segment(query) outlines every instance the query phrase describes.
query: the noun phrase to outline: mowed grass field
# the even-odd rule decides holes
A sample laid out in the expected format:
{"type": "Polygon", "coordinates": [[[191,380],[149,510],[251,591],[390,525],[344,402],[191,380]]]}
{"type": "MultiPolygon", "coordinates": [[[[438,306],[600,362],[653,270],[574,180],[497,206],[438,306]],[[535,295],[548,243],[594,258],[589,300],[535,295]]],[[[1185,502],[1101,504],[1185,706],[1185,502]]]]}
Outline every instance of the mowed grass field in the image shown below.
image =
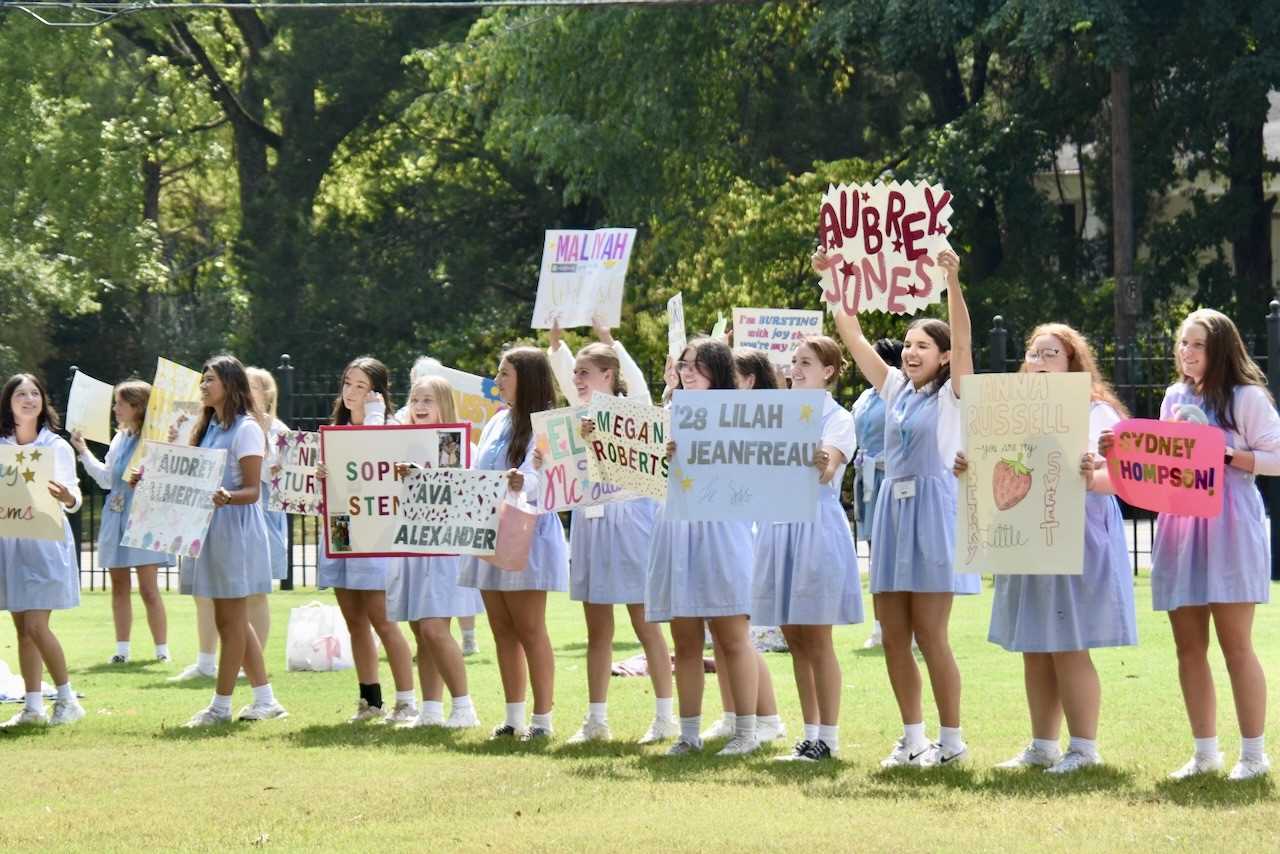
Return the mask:
{"type": "MultiPolygon", "coordinates": [[[[877,765],[901,731],[879,651],[861,651],[866,625],[836,631],[844,672],[841,762],[818,766],[769,761],[792,742],[745,759],[663,758],[663,748],[635,745],[653,713],[648,679],[612,679],[609,717],[618,742],[577,747],[563,745],[585,712],[585,634],[580,609],[564,595],[552,596],[548,617],[557,655],[556,740],[545,746],[487,742],[488,727],[502,720],[503,703],[491,641],[481,620],[481,654],[468,659],[473,694],[485,728],[461,733],[347,725],[356,697],[354,673],[285,673],[284,642],[289,609],[328,595],[307,591],[272,594],[274,628],[267,651],[277,693],[292,714],[285,720],[188,732],[180,725],[211,698],[211,682],[169,685],[164,679],[194,658],[194,611],[190,598],[168,595],[174,664],[105,665],[114,648],[107,595],[86,592],[81,608],[54,616],[89,716],[73,728],[0,732],[0,850],[274,849],[354,850],[660,850],[961,851],[1280,850],[1280,801],[1271,780],[1230,785],[1221,778],[1172,783],[1164,776],[1189,758],[1190,744],[1167,621],[1149,610],[1149,584],[1138,579],[1140,647],[1096,652],[1104,693],[1100,746],[1108,765],[1063,779],[1037,772],[995,772],[990,767],[1019,750],[1029,737],[1019,658],[985,641],[991,594],[957,598],[951,634],[964,679],[964,726],[973,761],[963,769],[882,772],[877,765]]],[[[1280,608],[1259,608],[1255,639],[1270,677],[1272,757],[1280,761],[1280,608]]],[[[792,736],[802,731],[787,654],[768,654],[783,714],[792,736]]],[[[1230,765],[1240,744],[1225,674],[1215,647],[1220,733],[1230,765]]],[[[620,610],[616,658],[639,652],[620,610]]],[[[151,653],[140,606],[136,606],[135,655],[151,653]]],[[[713,676],[708,675],[704,723],[721,712],[713,676]]],[[[16,671],[16,649],[6,620],[0,655],[16,671]]],[[[925,698],[929,733],[936,737],[937,719],[925,698]]],[[[243,681],[235,694],[236,709],[250,697],[243,681]]],[[[384,691],[392,686],[384,664],[384,691]]]]}

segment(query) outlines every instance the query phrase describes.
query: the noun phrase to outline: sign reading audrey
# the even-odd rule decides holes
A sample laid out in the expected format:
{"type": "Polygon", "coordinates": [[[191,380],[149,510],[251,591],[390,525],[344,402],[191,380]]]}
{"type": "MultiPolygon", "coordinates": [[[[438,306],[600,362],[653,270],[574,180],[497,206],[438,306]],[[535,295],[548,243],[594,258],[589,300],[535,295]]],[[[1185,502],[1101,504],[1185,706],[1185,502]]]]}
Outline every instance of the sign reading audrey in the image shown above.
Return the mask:
{"type": "Polygon", "coordinates": [[[636,233],[635,228],[605,228],[596,230],[547,230],[532,323],[533,329],[550,329],[558,320],[560,327],[591,326],[596,316],[608,327],[619,327],[624,282],[636,233]]]}
{"type": "Polygon", "coordinates": [[[320,440],[318,432],[288,431],[279,434],[275,440],[274,456],[280,468],[270,475],[271,483],[269,510],[301,515],[322,516],[323,497],[316,471],[320,453],[320,440]]]}
{"type": "Polygon", "coordinates": [[[952,194],[939,186],[876,182],[872,184],[830,186],[821,203],[819,228],[821,243],[827,252],[822,278],[823,299],[836,310],[851,315],[869,311],[882,311],[897,314],[913,314],[940,300],[945,278],[935,262],[938,254],[950,247],[945,235],[949,234],[952,194]]]}
{"type": "Polygon", "coordinates": [[[48,491],[54,472],[53,449],[49,447],[19,446],[0,446],[0,537],[5,538],[61,541],[64,536],[64,515],[58,502],[48,491]]]}
{"type": "Polygon", "coordinates": [[[531,414],[535,445],[542,455],[541,485],[543,494],[539,503],[542,512],[553,512],[606,503],[631,497],[624,489],[612,484],[591,482],[588,472],[588,444],[580,434],[581,420],[587,416],[588,407],[566,407],[531,414]]]}
{"type": "Polygon", "coordinates": [[[412,471],[403,481],[394,542],[395,548],[406,553],[492,556],[496,550],[500,508],[509,489],[506,472],[436,469],[412,471]]]}
{"type": "Polygon", "coordinates": [[[396,468],[398,463],[408,463],[423,469],[445,468],[461,463],[465,468],[471,465],[468,423],[443,425],[325,426],[320,428],[321,456],[328,472],[323,484],[326,552],[329,557],[411,556],[422,553],[401,547],[397,540],[401,523],[400,512],[403,490],[396,468]]]}
{"type": "Polygon", "coordinates": [[[1083,574],[1086,487],[1079,465],[1089,445],[1090,376],[1086,373],[983,374],[964,377],[960,405],[965,432],[968,469],[958,484],[955,571],[997,574],[1083,574]]]}
{"type": "Polygon", "coordinates": [[[667,519],[686,521],[812,522],[816,518],[819,473],[814,462],[821,432],[821,420],[825,397],[824,391],[682,391],[675,392],[672,409],[672,433],[676,446],[667,493],[667,519]]]}
{"type": "Polygon", "coordinates": [[[1221,429],[1200,424],[1142,419],[1127,419],[1114,425],[1115,444],[1108,461],[1109,476],[1118,496],[1128,504],[1157,512],[1211,518],[1222,513],[1225,442],[1225,435],[1221,429]]]}
{"type": "Polygon", "coordinates": [[[145,445],[142,463],[142,479],[137,486],[121,542],[123,546],[145,549],[194,558],[199,556],[215,509],[211,494],[221,486],[227,455],[226,451],[147,441],[145,445]]]}

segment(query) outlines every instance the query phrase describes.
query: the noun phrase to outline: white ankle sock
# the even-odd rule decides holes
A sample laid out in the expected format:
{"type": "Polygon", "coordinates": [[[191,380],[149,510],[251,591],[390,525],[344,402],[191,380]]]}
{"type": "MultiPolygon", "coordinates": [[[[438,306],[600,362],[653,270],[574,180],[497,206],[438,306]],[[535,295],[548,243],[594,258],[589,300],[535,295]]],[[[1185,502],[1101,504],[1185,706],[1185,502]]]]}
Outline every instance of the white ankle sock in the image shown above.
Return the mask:
{"type": "Polygon", "coordinates": [[[44,700],[42,692],[38,691],[34,692],[25,692],[25,709],[43,713],[44,711],[44,700]]]}
{"type": "Polygon", "coordinates": [[[1196,755],[1203,757],[1216,758],[1220,751],[1217,735],[1205,738],[1194,738],[1194,747],[1196,755]]]}
{"type": "Polygon", "coordinates": [[[736,713],[730,712],[723,712],[723,720],[730,730],[734,730],[737,716],[736,713]]]}
{"type": "Polygon", "coordinates": [[[1049,755],[1057,755],[1061,752],[1059,743],[1057,739],[1053,739],[1033,738],[1032,743],[1033,747],[1049,755]]]}
{"type": "Polygon", "coordinates": [[[461,632],[464,643],[470,641],[475,641],[476,630],[474,628],[469,630],[465,629],[461,632]]]}
{"type": "Polygon", "coordinates": [[[253,703],[256,705],[270,705],[275,703],[275,697],[271,683],[268,682],[260,686],[252,686],[253,703]]]}
{"type": "Polygon", "coordinates": [[[818,729],[817,739],[826,744],[833,752],[838,750],[839,746],[838,725],[827,726],[822,724],[818,729]]]}
{"type": "Polygon", "coordinates": [[[774,715],[761,715],[757,716],[757,730],[767,725],[776,728],[781,727],[781,716],[776,714],[774,715]]]}
{"type": "Polygon", "coordinates": [[[919,746],[927,743],[927,738],[925,734],[925,726],[923,722],[911,724],[904,724],[903,727],[904,736],[907,746],[919,746]]]}
{"type": "Polygon", "coordinates": [[[203,673],[208,674],[212,674],[216,672],[217,662],[216,653],[210,653],[198,652],[196,663],[198,669],[203,673]]]}
{"type": "Polygon", "coordinates": [[[116,641],[116,655],[128,658],[130,654],[131,645],[131,641],[116,641]]]}
{"type": "Polygon", "coordinates": [[[757,724],[757,717],[754,715],[736,715],[734,737],[741,737],[754,738],[756,734],[757,724]]]}
{"type": "Polygon", "coordinates": [[[426,719],[434,717],[442,717],[443,713],[444,705],[442,701],[430,700],[423,699],[420,709],[420,716],[426,719]]]}
{"type": "Polygon", "coordinates": [[[57,699],[60,701],[69,701],[77,699],[69,681],[57,687],[57,699]]]}
{"type": "Polygon", "coordinates": [[[674,697],[668,697],[666,698],[655,698],[655,717],[664,720],[673,717],[674,711],[674,697]]]}
{"type": "Polygon", "coordinates": [[[689,717],[681,717],[679,720],[682,739],[689,743],[697,745],[701,743],[700,735],[701,721],[701,715],[689,717]]]}
{"type": "Polygon", "coordinates": [[[817,740],[819,737],[820,724],[811,724],[806,722],[803,726],[804,734],[804,740],[813,741],[817,740]]]}
{"type": "Polygon", "coordinates": [[[168,644],[166,643],[159,643],[155,645],[155,656],[157,659],[162,658],[167,658],[170,656],[168,644]]]}
{"type": "Polygon", "coordinates": [[[598,724],[603,724],[607,723],[607,701],[600,703],[589,703],[588,706],[587,716],[588,720],[598,724]]]}
{"type": "Polygon", "coordinates": [[[1241,747],[1241,758],[1247,760],[1262,760],[1265,756],[1265,735],[1261,735],[1253,738],[1242,738],[1241,747]]]}
{"type": "Polygon", "coordinates": [[[469,695],[460,695],[452,698],[452,711],[456,712],[473,708],[472,700],[469,695]]]}
{"type": "Polygon", "coordinates": [[[531,717],[531,726],[551,731],[553,729],[552,722],[552,713],[548,712],[544,714],[534,713],[531,717]]]}
{"type": "Polygon", "coordinates": [[[395,702],[398,704],[407,704],[411,706],[415,704],[415,695],[413,689],[406,691],[395,691],[395,702]]]}
{"type": "Polygon", "coordinates": [[[1098,752],[1096,739],[1086,739],[1073,736],[1069,740],[1069,750],[1089,756],[1096,756],[1098,752]]]}
{"type": "Polygon", "coordinates": [[[212,709],[218,712],[229,716],[231,712],[232,695],[222,695],[215,693],[210,705],[212,709]]]}
{"type": "Polygon", "coordinates": [[[940,742],[944,750],[948,753],[954,753],[964,749],[964,744],[961,735],[961,728],[957,727],[940,727],[940,742]]]}
{"type": "Polygon", "coordinates": [[[506,716],[505,721],[506,725],[519,729],[524,728],[525,706],[524,702],[506,704],[506,716]]]}

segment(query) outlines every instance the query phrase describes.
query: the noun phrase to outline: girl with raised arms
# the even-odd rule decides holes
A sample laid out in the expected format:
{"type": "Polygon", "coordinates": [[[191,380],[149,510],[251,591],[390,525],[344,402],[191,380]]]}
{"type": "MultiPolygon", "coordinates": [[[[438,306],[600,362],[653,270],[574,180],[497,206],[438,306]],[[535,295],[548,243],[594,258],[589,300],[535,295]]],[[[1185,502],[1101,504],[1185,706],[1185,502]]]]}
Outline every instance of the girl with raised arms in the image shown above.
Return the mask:
{"type": "MultiPolygon", "coordinates": [[[[901,370],[890,368],[864,336],[857,317],[836,311],[836,327],[862,373],[885,401],[885,481],[878,497],[872,533],[871,589],[882,628],[886,665],[903,723],[903,733],[882,767],[956,765],[966,760],[968,751],[960,733],[961,678],[948,639],[948,622],[955,592],[975,594],[981,589],[978,576],[953,572],[956,484],[950,469],[955,451],[939,429],[940,410],[945,407],[958,414],[959,385],[973,370],[969,317],[958,279],[959,258],[948,249],[936,261],[946,273],[950,326],[934,318],[913,320],[905,336],[901,370]],[[940,739],[932,743],[925,735],[920,674],[912,650],[913,634],[925,659],[940,718],[940,739]],[[952,345],[953,326],[957,345],[952,345]]],[[[820,248],[814,257],[814,269],[819,272],[826,252],[820,248]]]]}

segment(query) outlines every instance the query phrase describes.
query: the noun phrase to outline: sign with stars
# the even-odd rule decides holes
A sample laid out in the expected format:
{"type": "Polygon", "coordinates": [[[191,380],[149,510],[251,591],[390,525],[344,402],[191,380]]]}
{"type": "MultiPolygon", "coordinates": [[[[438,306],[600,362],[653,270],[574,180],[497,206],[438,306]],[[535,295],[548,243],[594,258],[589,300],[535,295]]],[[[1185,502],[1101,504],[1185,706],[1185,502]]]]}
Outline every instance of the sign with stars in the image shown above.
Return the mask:
{"type": "Polygon", "coordinates": [[[52,449],[47,447],[0,445],[0,538],[31,539],[61,541],[65,535],[63,511],[58,501],[49,493],[48,485],[54,476],[54,462],[52,449]]]}
{"type": "Polygon", "coordinates": [[[672,399],[671,428],[676,447],[668,486],[666,518],[675,521],[814,522],[819,496],[819,471],[814,461],[821,437],[821,421],[826,392],[815,390],[717,391],[676,391],[672,399]]]}
{"type": "Polygon", "coordinates": [[[541,512],[555,512],[589,506],[594,506],[634,497],[618,485],[591,482],[588,472],[588,444],[581,434],[581,422],[588,414],[588,407],[566,407],[531,414],[535,446],[542,457],[540,485],[543,493],[538,503],[541,512]]]}
{"type": "Polygon", "coordinates": [[[592,482],[612,485],[637,494],[661,500],[666,496],[669,463],[665,448],[670,428],[670,416],[667,410],[628,399],[595,392],[590,402],[588,415],[595,426],[586,441],[588,458],[588,475],[592,482]]]}
{"type": "Polygon", "coordinates": [[[323,516],[323,498],[319,481],[316,475],[316,467],[319,461],[320,441],[318,432],[284,431],[272,436],[275,446],[271,452],[277,466],[269,474],[270,489],[269,510],[300,515],[323,516]]]}
{"type": "Polygon", "coordinates": [[[911,315],[941,300],[946,276],[936,264],[938,255],[948,249],[953,196],[940,185],[877,182],[872,184],[830,186],[822,199],[818,224],[820,244],[827,252],[821,285],[824,300],[832,310],[851,315],[872,311],[911,315]]]}

